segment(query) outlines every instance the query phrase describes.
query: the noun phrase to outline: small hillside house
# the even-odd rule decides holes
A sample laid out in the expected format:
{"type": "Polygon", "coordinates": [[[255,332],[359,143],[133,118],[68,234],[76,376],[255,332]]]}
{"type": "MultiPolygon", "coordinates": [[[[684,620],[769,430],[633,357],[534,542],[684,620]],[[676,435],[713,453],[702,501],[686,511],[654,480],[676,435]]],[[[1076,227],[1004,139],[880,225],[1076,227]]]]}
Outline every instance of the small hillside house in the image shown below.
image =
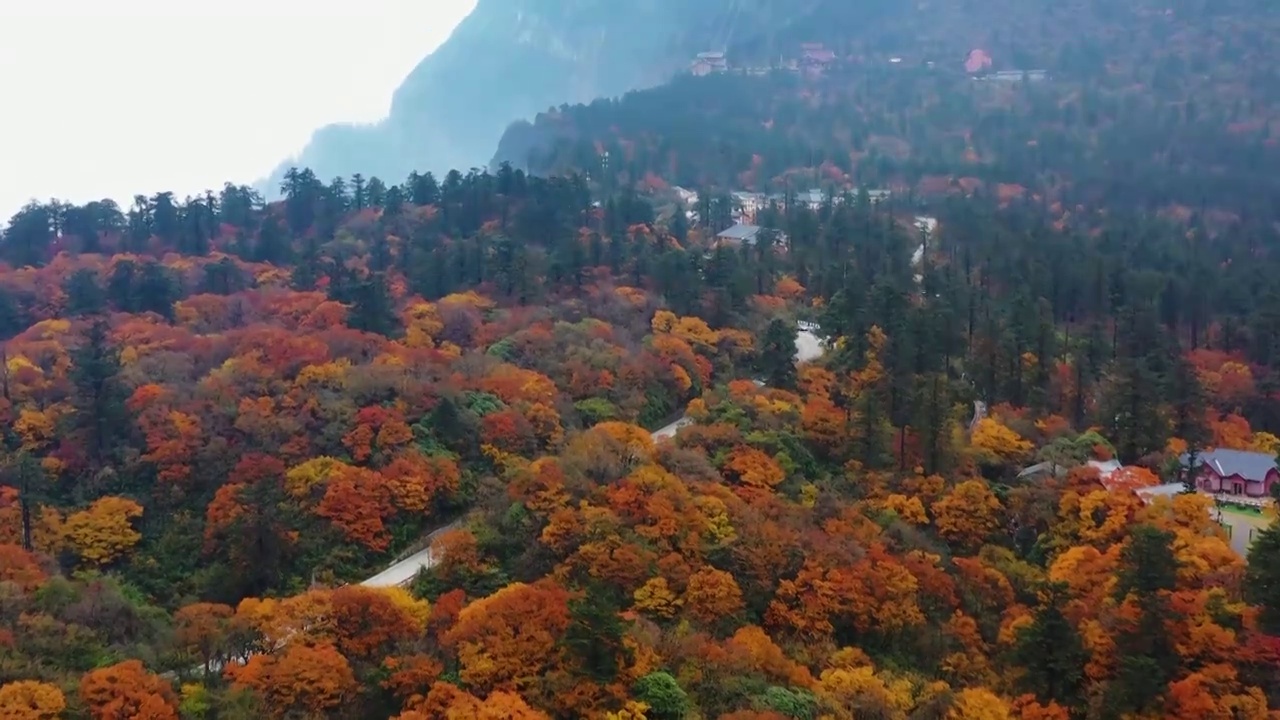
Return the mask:
{"type": "MultiPolygon", "coordinates": [[[[1269,497],[1272,487],[1280,482],[1280,471],[1276,470],[1276,456],[1264,453],[1223,449],[1215,449],[1196,456],[1193,474],[1197,488],[1206,492],[1261,498],[1269,497]]],[[[1185,469],[1188,465],[1189,457],[1185,454],[1179,459],[1185,469]]]]}
{"type": "Polygon", "coordinates": [[[698,54],[691,65],[691,71],[694,75],[701,76],[727,71],[728,67],[727,59],[724,52],[709,51],[698,54]]]}

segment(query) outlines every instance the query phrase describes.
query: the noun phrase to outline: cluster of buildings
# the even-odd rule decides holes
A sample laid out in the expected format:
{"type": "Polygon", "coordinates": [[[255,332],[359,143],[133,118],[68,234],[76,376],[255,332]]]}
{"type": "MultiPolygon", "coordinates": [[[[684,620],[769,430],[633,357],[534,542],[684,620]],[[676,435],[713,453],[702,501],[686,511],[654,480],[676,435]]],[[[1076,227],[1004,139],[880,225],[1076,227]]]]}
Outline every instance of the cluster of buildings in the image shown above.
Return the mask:
{"type": "MultiPolygon", "coordinates": [[[[760,211],[774,204],[785,206],[788,197],[781,193],[768,194],[755,192],[736,191],[730,194],[734,204],[733,217],[736,222],[753,222],[760,211]]],[[[816,211],[829,202],[838,203],[843,201],[843,195],[834,196],[818,187],[795,193],[791,198],[792,206],[801,206],[816,211]]],[[[891,191],[882,189],[867,189],[871,204],[877,204],[891,198],[891,191]]]]}
{"type": "MultiPolygon", "coordinates": [[[[1215,506],[1211,511],[1211,517],[1226,529],[1231,546],[1242,555],[1246,555],[1258,531],[1268,523],[1265,515],[1241,510],[1227,510],[1231,506],[1245,506],[1261,510],[1275,504],[1274,494],[1280,486],[1280,472],[1275,454],[1226,449],[1213,449],[1190,458],[1186,453],[1179,458],[1180,467],[1186,476],[1186,482],[1176,482],[1137,488],[1133,491],[1147,504],[1160,497],[1172,497],[1192,490],[1213,499],[1215,506]]],[[[1046,461],[1025,469],[1017,476],[1023,480],[1034,480],[1039,477],[1064,476],[1068,468],[1046,461]]],[[[1094,460],[1087,464],[1096,469],[1103,486],[1110,488],[1115,487],[1117,474],[1124,467],[1116,460],[1099,461],[1094,460]]]]}
{"type": "MultiPolygon", "coordinates": [[[[752,75],[765,75],[774,70],[779,70],[819,77],[840,63],[840,58],[836,52],[817,42],[807,42],[800,45],[798,54],[790,57],[780,57],[774,65],[733,66],[724,51],[708,51],[700,53],[692,59],[689,70],[695,77],[734,71],[752,75]]],[[[975,49],[965,58],[964,69],[977,81],[998,84],[1015,84],[1021,82],[1040,82],[1050,78],[1046,69],[1026,69],[992,70],[993,62],[991,56],[981,49],[975,49]]],[[[899,66],[904,60],[900,57],[890,57],[889,62],[899,66]]],[[[934,62],[927,62],[928,67],[934,67],[934,62]]]]}
{"type": "Polygon", "coordinates": [[[1041,69],[1031,69],[1029,70],[1003,70],[974,76],[973,80],[981,82],[987,82],[1007,84],[1012,84],[1020,82],[1040,82],[1048,79],[1048,71],[1041,69]]]}
{"type": "MultiPolygon", "coordinates": [[[[1261,506],[1267,504],[1274,488],[1280,485],[1280,474],[1275,456],[1267,453],[1226,449],[1214,449],[1198,455],[1193,460],[1185,453],[1178,460],[1197,490],[1221,500],[1240,504],[1261,506]]],[[[1065,474],[1067,468],[1050,462],[1044,462],[1026,468],[1018,474],[1019,479],[1031,479],[1040,476],[1065,474]]],[[[1138,494],[1146,499],[1156,496],[1177,494],[1185,489],[1184,483],[1179,482],[1139,489],[1138,494]]],[[[1106,486],[1112,475],[1124,467],[1115,459],[1105,461],[1091,460],[1087,464],[1097,470],[1101,481],[1106,486]]]]}
{"type": "Polygon", "coordinates": [[[1038,82],[1048,79],[1048,72],[1042,69],[1020,70],[1022,69],[994,71],[990,70],[994,62],[990,54],[980,48],[975,48],[970,52],[965,61],[964,66],[965,71],[971,74],[975,81],[992,82],[997,83],[1038,82]]]}
{"type": "Polygon", "coordinates": [[[734,68],[729,64],[725,51],[708,51],[700,53],[691,61],[690,72],[696,76],[704,76],[716,73],[721,73],[736,69],[750,75],[764,75],[775,69],[793,72],[801,72],[812,75],[820,75],[835,65],[839,60],[835,52],[827,48],[821,43],[801,43],[799,56],[788,58],[780,58],[777,66],[749,66],[734,68]]]}
{"type": "MultiPolygon", "coordinates": [[[[775,204],[781,207],[787,205],[788,197],[785,193],[767,193],[744,191],[735,191],[728,194],[732,205],[730,216],[734,225],[718,234],[717,242],[734,245],[753,245],[762,229],[756,224],[759,212],[775,204]]],[[[839,203],[844,201],[844,195],[833,196],[820,188],[811,188],[789,196],[792,207],[804,207],[816,211],[829,202],[839,203]]],[[[698,192],[674,185],[671,190],[680,204],[684,206],[689,222],[698,223],[701,219],[697,208],[700,197],[698,192]]],[[[876,204],[886,201],[891,197],[891,191],[884,189],[866,189],[871,204],[876,204]]],[[[931,231],[936,225],[935,219],[916,217],[917,227],[931,231]]]]}

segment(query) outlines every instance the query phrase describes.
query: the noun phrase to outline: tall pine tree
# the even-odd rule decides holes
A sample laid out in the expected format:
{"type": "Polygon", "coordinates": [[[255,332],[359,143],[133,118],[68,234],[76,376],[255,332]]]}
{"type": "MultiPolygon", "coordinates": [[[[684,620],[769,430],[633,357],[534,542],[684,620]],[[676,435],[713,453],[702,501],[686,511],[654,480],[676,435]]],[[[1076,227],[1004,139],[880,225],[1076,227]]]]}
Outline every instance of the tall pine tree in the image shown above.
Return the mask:
{"type": "Polygon", "coordinates": [[[1168,628],[1177,617],[1168,597],[1176,587],[1178,564],[1172,549],[1173,534],[1150,525],[1139,525],[1131,531],[1129,541],[1123,551],[1116,596],[1119,601],[1133,604],[1138,614],[1136,623],[1118,633],[1115,640],[1118,665],[1114,679],[1108,689],[1107,712],[1117,718],[1149,710],[1165,690],[1177,671],[1180,660],[1168,628]]]}
{"type": "Polygon", "coordinates": [[[1019,681],[1025,690],[1033,694],[1042,702],[1052,701],[1068,707],[1076,706],[1080,701],[1085,680],[1084,669],[1088,656],[1077,629],[1063,613],[1064,587],[1054,585],[1046,594],[1044,604],[1036,613],[1032,622],[1019,633],[1014,653],[1015,660],[1024,671],[1019,681]]]}
{"type": "Polygon", "coordinates": [[[100,319],[90,326],[81,344],[72,354],[71,379],[76,388],[73,424],[94,467],[100,467],[113,457],[128,426],[128,419],[125,403],[127,392],[119,378],[121,367],[118,350],[109,340],[106,322],[100,319]]]}
{"type": "Polygon", "coordinates": [[[774,318],[767,326],[761,339],[757,367],[765,383],[771,387],[782,389],[791,389],[795,387],[796,379],[795,357],[797,332],[795,326],[779,318],[774,318]]]}

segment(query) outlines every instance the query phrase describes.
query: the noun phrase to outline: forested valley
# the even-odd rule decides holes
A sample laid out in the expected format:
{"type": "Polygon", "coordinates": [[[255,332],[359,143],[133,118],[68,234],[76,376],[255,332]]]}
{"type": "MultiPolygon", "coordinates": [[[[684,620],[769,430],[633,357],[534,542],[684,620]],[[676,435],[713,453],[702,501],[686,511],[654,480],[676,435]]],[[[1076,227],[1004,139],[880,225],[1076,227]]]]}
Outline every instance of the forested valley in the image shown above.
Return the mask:
{"type": "MultiPolygon", "coordinates": [[[[1280,272],[1271,106],[1195,75],[1196,103],[1169,64],[1146,86],[1067,47],[1060,77],[1004,85],[914,66],[688,77],[616,100],[556,109],[508,131],[493,168],[398,179],[287,172],[275,202],[240,184],[191,198],[164,191],[118,203],[31,202],[10,220],[0,239],[0,719],[185,719],[296,718],[706,720],[1227,720],[1280,718],[1280,542],[1271,477],[1280,443],[1280,272]],[[1265,460],[1258,492],[1205,487],[1196,459],[1220,451],[1265,460]],[[429,558],[406,584],[372,582],[386,567],[430,548],[429,558]],[[750,242],[723,230],[752,225],[750,242]]],[[[1192,44],[1206,63],[1225,50],[1192,44]]]]}

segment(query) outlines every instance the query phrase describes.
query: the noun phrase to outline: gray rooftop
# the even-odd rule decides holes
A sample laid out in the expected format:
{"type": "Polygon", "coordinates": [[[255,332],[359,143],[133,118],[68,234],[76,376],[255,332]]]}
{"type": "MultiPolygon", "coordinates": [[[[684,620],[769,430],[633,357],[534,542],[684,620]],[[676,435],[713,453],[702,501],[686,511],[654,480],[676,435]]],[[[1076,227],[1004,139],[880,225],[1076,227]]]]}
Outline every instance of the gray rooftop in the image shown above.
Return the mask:
{"type": "Polygon", "coordinates": [[[1063,474],[1066,468],[1051,461],[1046,461],[1026,467],[1018,473],[1017,478],[1024,479],[1042,475],[1052,475],[1057,476],[1063,474]]]}
{"type": "Polygon", "coordinates": [[[1136,490],[1136,494],[1148,503],[1158,497],[1172,497],[1186,492],[1186,486],[1182,483],[1168,483],[1136,490]]]}
{"type": "Polygon", "coordinates": [[[751,244],[755,240],[761,229],[759,226],[739,223],[723,231],[717,235],[717,238],[751,244]]]}
{"type": "MultiPolygon", "coordinates": [[[[1237,475],[1246,480],[1260,482],[1264,480],[1269,472],[1277,469],[1275,456],[1265,453],[1225,449],[1216,449],[1196,455],[1196,467],[1208,464],[1211,469],[1222,477],[1237,475]]],[[[1185,467],[1188,463],[1188,454],[1183,454],[1180,458],[1180,463],[1185,467]]]]}

